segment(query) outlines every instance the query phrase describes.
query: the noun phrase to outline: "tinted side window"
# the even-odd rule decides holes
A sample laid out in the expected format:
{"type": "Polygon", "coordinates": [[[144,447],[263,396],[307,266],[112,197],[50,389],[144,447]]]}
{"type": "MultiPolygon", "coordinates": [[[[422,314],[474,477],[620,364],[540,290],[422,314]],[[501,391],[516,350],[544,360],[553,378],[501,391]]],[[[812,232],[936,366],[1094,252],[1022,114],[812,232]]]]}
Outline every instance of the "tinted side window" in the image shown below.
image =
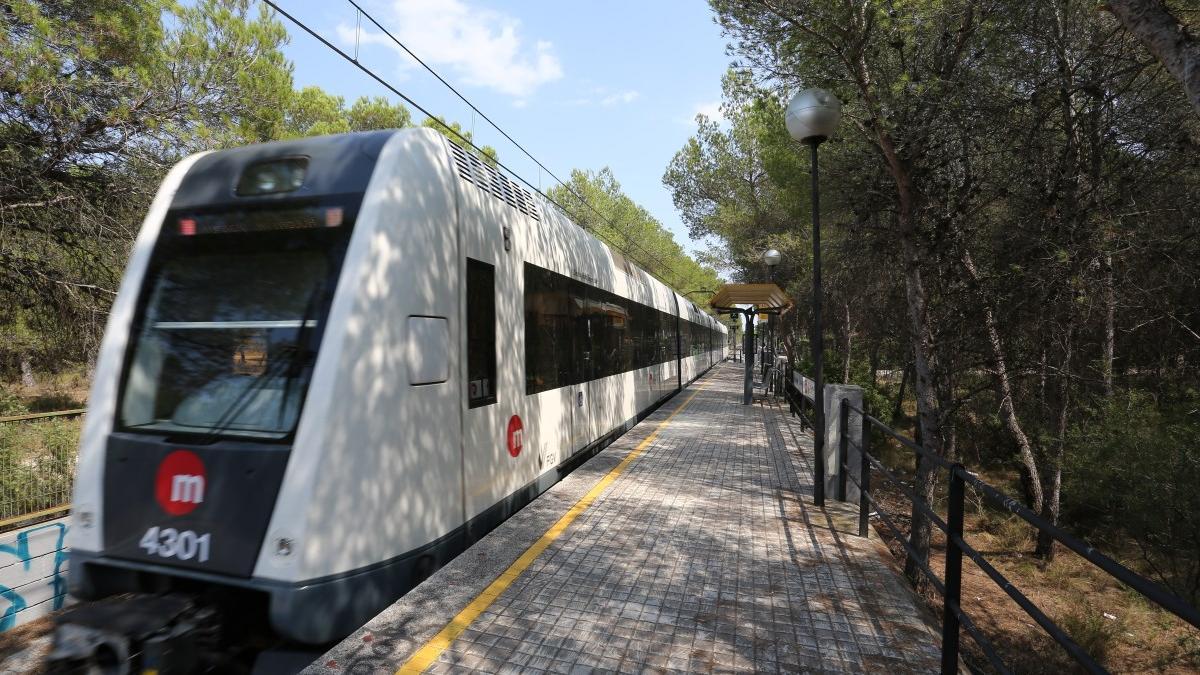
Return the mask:
{"type": "Polygon", "coordinates": [[[526,393],[531,394],[571,384],[573,370],[572,319],[569,308],[568,288],[559,275],[527,263],[524,267],[525,295],[525,333],[526,393]]]}
{"type": "Polygon", "coordinates": [[[495,266],[468,258],[466,272],[466,318],[468,398],[470,408],[493,404],[497,401],[496,392],[496,331],[494,273],[495,266]]]}
{"type": "Polygon", "coordinates": [[[686,329],[674,316],[529,263],[524,263],[524,274],[526,394],[531,394],[617,374],[666,362],[676,357],[676,326],[686,329]]]}

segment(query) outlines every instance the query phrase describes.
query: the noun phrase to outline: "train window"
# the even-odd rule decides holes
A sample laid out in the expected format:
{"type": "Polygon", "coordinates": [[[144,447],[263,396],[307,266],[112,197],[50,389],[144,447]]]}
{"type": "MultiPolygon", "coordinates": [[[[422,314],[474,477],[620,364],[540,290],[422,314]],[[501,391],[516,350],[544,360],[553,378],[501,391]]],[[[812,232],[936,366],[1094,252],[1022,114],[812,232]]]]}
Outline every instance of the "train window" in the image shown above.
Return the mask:
{"type": "Polygon", "coordinates": [[[662,363],[676,357],[676,317],[656,309],[525,262],[524,273],[526,394],[532,394],[662,363]]]}
{"type": "Polygon", "coordinates": [[[592,370],[589,378],[586,372],[584,379],[593,379],[621,373],[631,369],[627,338],[630,321],[630,304],[636,304],[609,292],[599,289],[589,288],[584,306],[587,319],[589,353],[592,370]]]}
{"type": "Polygon", "coordinates": [[[527,263],[524,267],[525,336],[526,392],[532,394],[571,384],[572,360],[572,321],[568,306],[568,290],[564,277],[527,263]]]}
{"type": "Polygon", "coordinates": [[[471,409],[496,403],[496,355],[495,268],[491,265],[468,257],[466,271],[466,315],[468,404],[471,409]]]}
{"type": "Polygon", "coordinates": [[[294,429],[315,356],[316,333],[321,329],[318,307],[326,294],[329,263],[323,252],[311,250],[237,254],[222,253],[177,257],[155,272],[141,330],[137,333],[122,406],[122,424],[132,429],[192,433],[224,433],[279,439],[294,429]]]}

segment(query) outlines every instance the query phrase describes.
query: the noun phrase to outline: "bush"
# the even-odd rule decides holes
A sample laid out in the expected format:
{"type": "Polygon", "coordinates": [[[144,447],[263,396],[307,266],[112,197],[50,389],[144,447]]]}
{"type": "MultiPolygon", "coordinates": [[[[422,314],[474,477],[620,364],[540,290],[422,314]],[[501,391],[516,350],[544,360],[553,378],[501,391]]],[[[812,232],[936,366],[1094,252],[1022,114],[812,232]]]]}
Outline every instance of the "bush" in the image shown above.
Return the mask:
{"type": "Polygon", "coordinates": [[[69,501],[73,481],[79,434],[81,424],[79,419],[53,419],[44,421],[0,424],[0,519],[61,505],[69,501]]]}
{"type": "Polygon", "coordinates": [[[1118,633],[1119,625],[1117,621],[1104,617],[1102,613],[1089,606],[1071,609],[1059,619],[1058,624],[1080,647],[1099,663],[1104,663],[1118,633]]]}
{"type": "Polygon", "coordinates": [[[28,412],[27,408],[23,403],[20,397],[14,393],[6,390],[0,385],[0,417],[5,416],[19,415],[28,412]]]}
{"type": "Polygon", "coordinates": [[[1194,393],[1173,404],[1159,404],[1146,392],[1134,391],[1113,397],[1092,410],[1070,433],[1064,480],[1063,518],[1071,526],[1117,542],[1115,535],[1125,535],[1137,545],[1146,571],[1193,604],[1200,603],[1200,489],[1200,450],[1195,443],[1200,434],[1200,397],[1194,393]]]}

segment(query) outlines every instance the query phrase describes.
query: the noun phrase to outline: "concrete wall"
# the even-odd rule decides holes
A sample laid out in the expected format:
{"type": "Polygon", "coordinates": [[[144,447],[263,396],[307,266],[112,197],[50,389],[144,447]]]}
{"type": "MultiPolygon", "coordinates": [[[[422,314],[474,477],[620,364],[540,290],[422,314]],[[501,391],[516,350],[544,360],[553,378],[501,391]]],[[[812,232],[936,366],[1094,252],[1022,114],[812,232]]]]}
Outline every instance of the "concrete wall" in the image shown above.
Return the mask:
{"type": "Polygon", "coordinates": [[[825,441],[824,450],[826,466],[826,499],[838,499],[838,485],[842,471],[839,456],[841,440],[844,436],[847,440],[847,460],[853,480],[846,479],[846,501],[857,502],[860,496],[860,491],[854,481],[859,480],[861,463],[861,432],[862,416],[853,410],[848,410],[848,424],[842,429],[840,413],[842,399],[847,400],[854,408],[863,409],[863,391],[860,387],[852,385],[831,384],[824,387],[825,418],[825,441]]]}
{"type": "MultiPolygon", "coordinates": [[[[840,417],[840,405],[843,398],[859,410],[863,409],[863,389],[854,385],[826,384],[823,388],[825,428],[822,433],[824,438],[823,457],[817,460],[823,462],[825,469],[825,494],[827,499],[837,499],[840,470],[839,454],[841,438],[845,434],[848,442],[847,460],[853,480],[847,480],[846,502],[857,502],[860,497],[859,490],[855,482],[860,477],[862,438],[862,416],[853,410],[849,410],[847,429],[842,429],[840,417]]],[[[814,395],[815,382],[798,371],[792,371],[793,384],[803,395],[811,399],[814,395]]]]}
{"type": "Polygon", "coordinates": [[[33,620],[62,607],[66,599],[67,577],[67,550],[64,546],[68,525],[68,518],[63,518],[0,534],[0,633],[33,620]]]}

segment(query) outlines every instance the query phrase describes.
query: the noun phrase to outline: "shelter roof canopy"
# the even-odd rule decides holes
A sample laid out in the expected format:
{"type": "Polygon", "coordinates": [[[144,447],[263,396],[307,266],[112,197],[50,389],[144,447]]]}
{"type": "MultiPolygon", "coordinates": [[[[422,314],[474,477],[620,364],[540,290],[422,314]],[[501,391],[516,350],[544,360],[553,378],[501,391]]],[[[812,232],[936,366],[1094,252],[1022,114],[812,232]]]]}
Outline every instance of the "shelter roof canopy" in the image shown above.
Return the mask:
{"type": "Polygon", "coordinates": [[[774,283],[756,283],[752,284],[724,284],[710,300],[710,305],[716,309],[729,309],[739,305],[750,305],[762,310],[779,310],[781,314],[791,308],[793,304],[783,289],[774,283]]]}

